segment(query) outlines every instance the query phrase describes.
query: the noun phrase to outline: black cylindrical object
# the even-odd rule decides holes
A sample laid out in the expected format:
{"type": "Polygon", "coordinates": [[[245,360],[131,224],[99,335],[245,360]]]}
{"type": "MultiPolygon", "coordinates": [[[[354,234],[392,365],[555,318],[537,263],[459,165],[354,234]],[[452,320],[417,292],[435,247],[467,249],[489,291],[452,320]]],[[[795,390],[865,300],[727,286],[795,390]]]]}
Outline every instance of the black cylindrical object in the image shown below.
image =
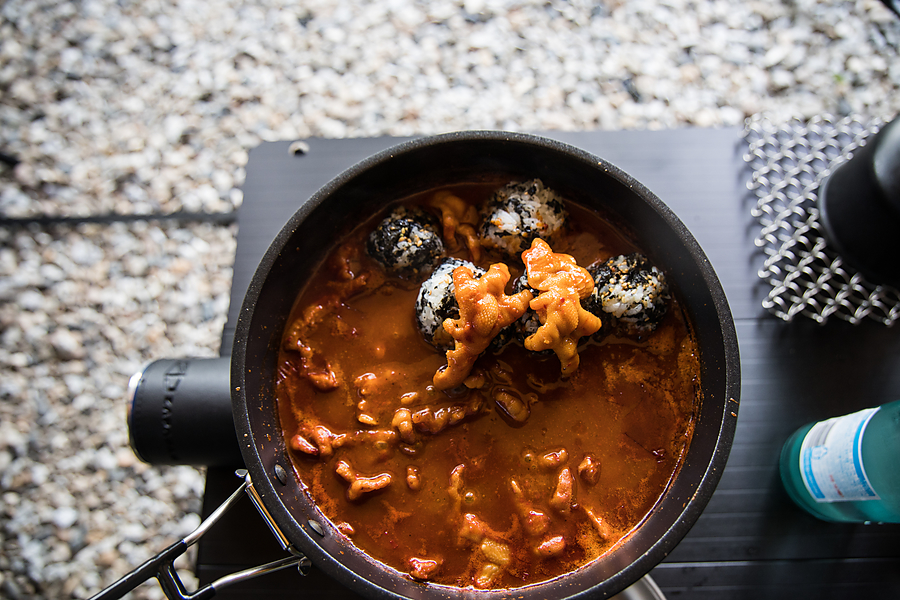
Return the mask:
{"type": "Polygon", "coordinates": [[[865,146],[857,150],[849,161],[840,166],[825,179],[819,191],[818,202],[820,217],[828,244],[848,263],[873,283],[900,286],[900,193],[900,119],[896,119],[883,127],[865,146]]]}
{"type": "Polygon", "coordinates": [[[168,464],[218,466],[243,466],[243,461],[237,442],[232,414],[230,390],[230,357],[208,359],[167,359],[154,361],[133,376],[129,385],[130,407],[128,418],[131,446],[140,459],[151,464],[168,464]]]}

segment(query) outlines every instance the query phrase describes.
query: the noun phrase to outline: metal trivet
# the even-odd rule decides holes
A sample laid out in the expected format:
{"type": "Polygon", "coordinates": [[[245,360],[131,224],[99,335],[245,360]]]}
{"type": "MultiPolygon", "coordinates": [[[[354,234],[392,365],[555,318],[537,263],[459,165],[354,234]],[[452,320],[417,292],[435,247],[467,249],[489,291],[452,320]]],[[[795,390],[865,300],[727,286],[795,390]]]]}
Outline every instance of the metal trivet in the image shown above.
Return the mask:
{"type": "Polygon", "coordinates": [[[775,124],[760,115],[746,120],[743,136],[750,149],[744,158],[752,169],[752,177],[748,187],[758,198],[751,212],[762,228],[754,243],[767,257],[757,275],[773,287],[761,304],[771,313],[786,321],[791,321],[798,313],[824,324],[832,316],[857,324],[868,316],[890,327],[900,316],[900,292],[895,288],[870,283],[826,244],[817,206],[817,192],[821,182],[884,124],[883,120],[854,116],[843,118],[824,116],[806,122],[794,121],[784,124],[775,124]]]}

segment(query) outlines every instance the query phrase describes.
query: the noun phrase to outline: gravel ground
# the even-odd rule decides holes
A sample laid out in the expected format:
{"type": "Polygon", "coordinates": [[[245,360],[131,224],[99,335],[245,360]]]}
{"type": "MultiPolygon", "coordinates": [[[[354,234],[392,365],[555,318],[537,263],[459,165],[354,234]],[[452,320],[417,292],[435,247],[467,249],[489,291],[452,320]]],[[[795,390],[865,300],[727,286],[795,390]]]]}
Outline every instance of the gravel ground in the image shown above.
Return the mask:
{"type": "MultiPolygon", "coordinates": [[[[900,109],[900,20],[876,0],[842,1],[792,0],[421,1],[262,3],[142,0],[64,2],[7,0],[0,8],[0,402],[0,596],[7,598],[85,598],[198,525],[203,473],[188,467],[156,468],[138,462],[129,449],[125,424],[125,391],[130,374],[150,359],[216,355],[227,309],[236,226],[149,221],[109,224],[22,225],[9,219],[191,211],[228,212],[239,206],[248,151],[262,140],[437,133],[456,129],[568,130],[740,125],[747,116],[762,113],[775,120],[852,113],[890,118],[900,109]]],[[[159,589],[146,584],[132,596],[159,599],[159,589]]]]}

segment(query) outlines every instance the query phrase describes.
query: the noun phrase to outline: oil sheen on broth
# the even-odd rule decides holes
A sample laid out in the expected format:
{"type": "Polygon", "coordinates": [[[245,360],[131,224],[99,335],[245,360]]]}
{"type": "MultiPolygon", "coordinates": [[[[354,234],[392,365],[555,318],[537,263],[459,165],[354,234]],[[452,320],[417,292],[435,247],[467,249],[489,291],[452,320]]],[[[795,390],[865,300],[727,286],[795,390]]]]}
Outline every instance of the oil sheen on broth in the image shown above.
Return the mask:
{"type": "MultiPolygon", "coordinates": [[[[356,546],[383,563],[420,582],[485,589],[514,588],[554,578],[574,570],[611,550],[646,518],[677,473],[689,445],[700,397],[698,352],[676,297],[667,298],[667,309],[651,323],[627,318],[613,302],[610,313],[599,311],[601,329],[578,341],[578,368],[564,378],[559,357],[552,351],[530,352],[511,325],[478,358],[464,384],[444,391],[435,386],[435,376],[447,363],[444,349],[454,347],[451,338],[439,349],[423,335],[416,313],[420,286],[432,273],[435,264],[385,266],[371,256],[370,234],[398,206],[435,224],[441,239],[432,254],[465,260],[484,269],[502,261],[511,273],[505,292],[512,295],[525,268],[519,251],[486,240],[484,206],[507,183],[461,185],[408,198],[361,223],[337,244],[301,292],[284,334],[276,390],[281,422],[299,480],[320,509],[356,546]],[[453,199],[458,219],[447,221],[447,208],[435,196],[453,199]]],[[[640,250],[598,214],[563,199],[566,223],[546,236],[554,252],[568,254],[594,275],[602,264],[620,263],[640,250]]],[[[434,241],[412,236],[419,247],[434,241]]]]}

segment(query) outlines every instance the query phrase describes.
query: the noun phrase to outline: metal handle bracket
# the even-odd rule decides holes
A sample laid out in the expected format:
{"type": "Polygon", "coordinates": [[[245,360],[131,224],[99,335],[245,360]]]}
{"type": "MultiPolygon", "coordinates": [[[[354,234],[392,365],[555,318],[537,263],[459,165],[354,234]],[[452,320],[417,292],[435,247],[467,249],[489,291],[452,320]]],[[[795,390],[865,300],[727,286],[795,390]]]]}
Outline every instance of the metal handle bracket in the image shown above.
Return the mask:
{"type": "Polygon", "coordinates": [[[235,473],[245,481],[190,534],[164,550],[101,592],[92,597],[91,600],[114,600],[119,599],[139,585],[153,577],[157,579],[168,600],[203,600],[213,597],[218,590],[235,583],[287,568],[297,566],[300,573],[306,576],[311,565],[309,559],[292,545],[280,531],[263,505],[246,469],[240,469],[235,473]],[[291,554],[287,557],[262,565],[224,576],[192,593],[187,592],[174,566],[174,561],[201,538],[240,498],[243,493],[246,493],[283,548],[291,554]]]}

